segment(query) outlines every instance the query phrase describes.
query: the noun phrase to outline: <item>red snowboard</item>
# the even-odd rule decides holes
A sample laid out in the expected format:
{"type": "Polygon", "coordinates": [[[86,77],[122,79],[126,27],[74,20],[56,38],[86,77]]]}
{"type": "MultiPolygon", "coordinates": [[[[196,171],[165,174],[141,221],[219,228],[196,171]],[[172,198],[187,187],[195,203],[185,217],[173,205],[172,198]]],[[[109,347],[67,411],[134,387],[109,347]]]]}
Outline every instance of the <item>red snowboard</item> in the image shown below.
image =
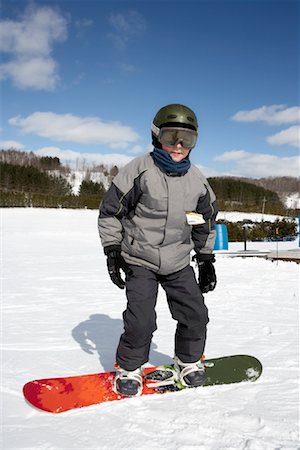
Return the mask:
{"type": "MultiPolygon", "coordinates": [[[[29,403],[38,409],[53,413],[59,413],[70,410],[109,401],[119,400],[123,398],[128,398],[115,393],[112,389],[115,373],[114,371],[94,374],[59,378],[50,378],[31,381],[25,384],[23,388],[24,396],[29,403]]],[[[261,375],[262,369],[261,363],[254,357],[246,355],[234,355],[204,361],[205,369],[205,381],[204,386],[236,383],[244,381],[254,381],[261,375]]],[[[172,382],[166,386],[161,380],[161,374],[166,370],[172,371],[172,366],[160,366],[158,367],[150,367],[143,370],[145,374],[142,395],[157,394],[185,389],[180,382],[172,382]],[[159,388],[156,384],[160,384],[159,388]]]]}
{"type": "MultiPolygon", "coordinates": [[[[112,386],[115,374],[115,372],[105,372],[94,374],[86,375],[62,378],[43,379],[30,382],[24,385],[23,392],[25,397],[33,406],[46,411],[54,413],[58,413],[73,409],[87,406],[108,401],[118,400],[124,397],[112,391],[112,386]]],[[[142,394],[153,394],[153,389],[149,388],[145,383],[142,394]]],[[[155,369],[155,366],[145,370],[146,373],[155,369]]]]}

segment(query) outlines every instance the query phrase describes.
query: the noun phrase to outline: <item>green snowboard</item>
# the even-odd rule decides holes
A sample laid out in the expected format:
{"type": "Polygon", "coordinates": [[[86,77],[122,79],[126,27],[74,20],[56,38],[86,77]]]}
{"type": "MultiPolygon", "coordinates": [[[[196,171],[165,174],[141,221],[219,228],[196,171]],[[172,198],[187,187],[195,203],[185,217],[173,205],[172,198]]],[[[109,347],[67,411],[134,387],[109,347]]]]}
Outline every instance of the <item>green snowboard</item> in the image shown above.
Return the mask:
{"type": "MultiPolygon", "coordinates": [[[[203,363],[205,367],[205,381],[203,386],[210,386],[252,381],[256,381],[260,376],[262,372],[262,366],[259,360],[252,356],[246,355],[232,355],[234,356],[229,356],[212,359],[204,360],[203,363]]],[[[160,390],[168,391],[168,385],[163,386],[163,382],[171,378],[171,374],[176,369],[171,365],[164,365],[156,368],[156,369],[145,375],[145,381],[155,382],[156,381],[161,382],[161,386],[157,386],[158,389],[163,388],[160,390]]],[[[174,380],[172,384],[170,384],[170,391],[186,389],[178,380],[174,380]]]]}

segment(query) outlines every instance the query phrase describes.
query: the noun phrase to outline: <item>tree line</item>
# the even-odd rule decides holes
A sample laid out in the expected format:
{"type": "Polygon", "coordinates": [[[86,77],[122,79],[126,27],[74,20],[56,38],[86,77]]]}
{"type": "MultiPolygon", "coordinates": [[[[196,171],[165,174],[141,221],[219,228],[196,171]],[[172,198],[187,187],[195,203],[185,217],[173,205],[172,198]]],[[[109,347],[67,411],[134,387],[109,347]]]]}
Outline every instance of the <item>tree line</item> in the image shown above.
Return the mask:
{"type": "Polygon", "coordinates": [[[281,240],[292,240],[296,238],[297,234],[297,223],[295,219],[278,219],[273,222],[267,221],[255,222],[249,221],[229,222],[220,220],[216,223],[225,223],[228,234],[228,240],[231,242],[245,241],[245,237],[249,241],[259,241],[268,240],[272,241],[281,240]]]}
{"type": "Polygon", "coordinates": [[[249,212],[256,212],[273,214],[284,215],[286,214],[286,209],[276,192],[239,179],[224,177],[214,177],[208,179],[216,195],[218,206],[220,210],[231,210],[249,212]]]}
{"type": "Polygon", "coordinates": [[[57,170],[61,171],[65,173],[70,169],[62,165],[58,157],[42,156],[37,155],[32,152],[27,152],[11,149],[9,150],[0,150],[0,162],[12,165],[20,166],[25,167],[32,167],[36,168],[40,170],[57,170]]]}
{"type": "Polygon", "coordinates": [[[286,195],[287,193],[298,192],[300,191],[300,187],[299,178],[293,177],[283,176],[281,177],[274,177],[255,179],[246,178],[242,180],[249,182],[265,188],[275,192],[280,196],[282,195],[286,195]]]}
{"type": "Polygon", "coordinates": [[[43,194],[64,195],[70,195],[72,192],[72,186],[67,182],[65,178],[60,175],[52,175],[40,170],[34,166],[22,166],[10,164],[4,162],[0,162],[0,175],[1,173],[0,184],[1,190],[5,192],[38,192],[43,194]]]}
{"type": "MultiPolygon", "coordinates": [[[[0,187],[2,196],[6,194],[6,205],[9,206],[9,193],[30,193],[32,197],[36,194],[42,195],[65,196],[72,196],[72,187],[66,180],[66,175],[72,176],[70,168],[63,165],[58,157],[39,156],[31,152],[27,152],[11,149],[0,151],[0,187]]],[[[287,215],[287,211],[276,192],[259,185],[259,180],[253,180],[225,177],[213,177],[208,179],[216,194],[220,210],[230,210],[287,215]]],[[[102,164],[89,167],[85,164],[85,179],[81,184],[78,197],[86,197],[87,207],[92,207],[101,201],[105,192],[104,184],[91,181],[91,172],[101,172],[109,185],[119,170],[116,165],[110,168],[102,164]],[[87,201],[90,196],[92,201],[87,201]]],[[[289,187],[293,190],[297,185],[297,180],[290,177],[283,177],[279,180],[285,181],[285,188],[289,187]]],[[[269,184],[278,186],[278,182],[274,179],[269,184]]],[[[16,206],[16,197],[10,206],[16,206]]],[[[267,179],[261,179],[265,184],[267,179]]]]}
{"type": "Polygon", "coordinates": [[[73,194],[71,184],[67,182],[66,178],[59,173],[54,174],[39,169],[33,166],[24,166],[9,164],[4,162],[0,162],[0,207],[44,207],[85,208],[94,209],[99,207],[99,204],[105,193],[105,189],[102,182],[98,183],[90,180],[83,180],[80,187],[78,196],[73,194]]]}
{"type": "MultiPolygon", "coordinates": [[[[109,184],[120,169],[116,166],[109,168],[104,165],[97,166],[90,170],[86,170],[86,179],[82,181],[77,195],[72,194],[72,185],[67,181],[65,175],[71,170],[61,164],[59,157],[40,157],[32,153],[11,150],[9,151],[0,151],[0,207],[37,207],[60,208],[82,208],[97,209],[105,194],[106,190],[102,182],[95,182],[90,179],[91,172],[95,170],[103,173],[109,184]]],[[[268,214],[288,215],[277,193],[248,181],[225,177],[208,178],[211,185],[217,196],[219,210],[230,211],[258,212],[268,214]]],[[[296,222],[292,220],[286,220],[273,223],[265,222],[247,224],[247,235],[249,240],[280,239],[296,236],[296,222]]],[[[225,222],[226,224],[230,241],[244,241],[244,228],[245,222],[239,222],[235,223],[225,222]]]]}

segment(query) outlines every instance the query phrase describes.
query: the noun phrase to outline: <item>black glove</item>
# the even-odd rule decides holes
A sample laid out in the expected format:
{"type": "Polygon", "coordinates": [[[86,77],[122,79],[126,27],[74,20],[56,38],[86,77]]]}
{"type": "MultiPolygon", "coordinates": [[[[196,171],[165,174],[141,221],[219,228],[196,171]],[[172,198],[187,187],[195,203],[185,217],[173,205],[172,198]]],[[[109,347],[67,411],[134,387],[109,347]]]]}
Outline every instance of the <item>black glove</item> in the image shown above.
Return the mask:
{"type": "Polygon", "coordinates": [[[216,283],[217,282],[215,270],[213,263],[215,262],[215,256],[212,254],[205,254],[197,253],[193,256],[192,260],[197,262],[198,270],[198,284],[200,289],[202,293],[206,293],[215,289],[216,283]]]}
{"type": "Polygon", "coordinates": [[[117,245],[112,245],[104,248],[104,252],[107,257],[107,266],[110,277],[113,283],[119,287],[120,289],[124,289],[125,285],[125,281],[121,277],[121,268],[125,274],[125,278],[130,275],[132,271],[121,255],[121,247],[117,245]]]}

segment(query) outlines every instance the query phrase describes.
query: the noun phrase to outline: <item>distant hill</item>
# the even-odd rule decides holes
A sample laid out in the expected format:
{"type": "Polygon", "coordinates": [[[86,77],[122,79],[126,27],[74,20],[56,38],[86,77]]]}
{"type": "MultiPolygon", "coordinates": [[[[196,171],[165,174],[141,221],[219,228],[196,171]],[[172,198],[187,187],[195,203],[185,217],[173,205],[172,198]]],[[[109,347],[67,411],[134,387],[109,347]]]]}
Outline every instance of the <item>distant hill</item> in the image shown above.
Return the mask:
{"type": "Polygon", "coordinates": [[[277,193],[263,187],[248,182],[241,179],[222,177],[215,177],[208,179],[216,195],[219,210],[228,211],[237,211],[258,212],[274,214],[285,215],[286,209],[279,197],[277,193]]]}
{"type": "Polygon", "coordinates": [[[300,209],[300,179],[295,177],[289,177],[272,177],[256,179],[249,178],[227,177],[229,179],[233,179],[247,182],[262,187],[266,189],[277,193],[279,198],[288,208],[293,209],[300,209]]]}
{"type": "MultiPolygon", "coordinates": [[[[0,151],[1,175],[1,197],[6,199],[0,203],[4,206],[53,206],[57,203],[64,207],[97,207],[104,193],[119,170],[117,166],[109,167],[103,164],[91,167],[84,165],[81,170],[75,170],[62,164],[58,158],[37,156],[32,152],[23,152],[12,149],[0,151]],[[13,196],[13,203],[9,201],[13,196]],[[30,193],[30,197],[26,194],[30,193]]],[[[299,182],[296,178],[288,177],[278,177],[257,179],[228,177],[214,177],[209,180],[217,196],[219,209],[226,211],[241,211],[259,213],[285,215],[294,215],[298,206],[297,201],[299,194],[299,182]],[[294,199],[290,206],[287,202],[287,198],[294,199]]]]}
{"type": "Polygon", "coordinates": [[[243,180],[257,185],[273,191],[281,195],[285,195],[292,192],[299,192],[300,188],[299,179],[292,177],[270,177],[266,178],[255,179],[247,178],[243,178],[243,180]]]}
{"type": "Polygon", "coordinates": [[[90,168],[84,164],[84,170],[74,170],[69,167],[62,164],[59,158],[46,156],[41,157],[31,152],[24,152],[11,149],[9,150],[0,150],[0,206],[5,207],[25,207],[29,206],[40,207],[88,208],[98,208],[101,200],[105,192],[108,188],[113,178],[118,172],[118,168],[115,166],[109,168],[105,165],[101,165],[90,168]]]}

